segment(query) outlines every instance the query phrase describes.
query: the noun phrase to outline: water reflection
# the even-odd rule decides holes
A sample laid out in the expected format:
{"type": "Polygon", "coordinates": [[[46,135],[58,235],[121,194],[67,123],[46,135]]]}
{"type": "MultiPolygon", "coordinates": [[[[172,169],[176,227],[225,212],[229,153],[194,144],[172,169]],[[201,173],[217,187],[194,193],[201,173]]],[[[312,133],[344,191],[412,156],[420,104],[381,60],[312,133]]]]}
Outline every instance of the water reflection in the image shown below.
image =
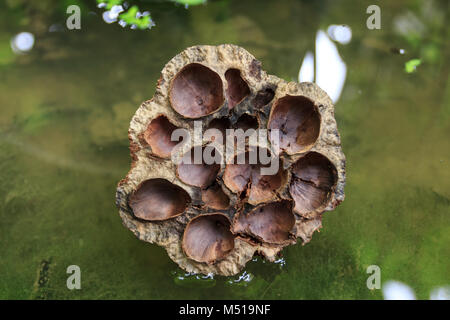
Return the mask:
{"type": "Polygon", "coordinates": [[[109,24],[117,21],[120,13],[124,11],[124,7],[123,9],[122,5],[115,5],[109,10],[104,12],[102,16],[104,21],[109,24]]]}
{"type": "MultiPolygon", "coordinates": [[[[317,32],[315,45],[316,49],[316,58],[315,81],[319,87],[326,91],[334,103],[338,101],[345,82],[347,69],[346,65],[340,56],[336,46],[328,37],[324,31],[320,30],[317,32]]],[[[314,81],[314,58],[312,53],[308,51],[306,54],[301,66],[299,73],[299,82],[310,82],[314,81]]],[[[342,31],[335,33],[340,40],[351,38],[351,29],[350,31],[350,36],[342,31]]]]}
{"type": "Polygon", "coordinates": [[[233,279],[227,280],[228,284],[238,284],[245,285],[253,280],[254,276],[246,271],[243,271],[243,272],[233,279]]]}
{"type": "MultiPolygon", "coordinates": [[[[382,290],[383,292],[383,296],[385,300],[416,300],[415,294],[412,288],[405,284],[399,281],[390,280],[386,282],[383,286],[382,290]]],[[[431,291],[429,299],[432,300],[450,300],[450,286],[444,286],[442,287],[436,287],[431,291]]]]}
{"type": "Polygon", "coordinates": [[[11,47],[13,51],[17,54],[21,54],[25,53],[29,51],[33,48],[35,40],[34,36],[32,33],[28,32],[21,32],[12,38],[11,43],[11,47]]]}
{"type": "Polygon", "coordinates": [[[352,37],[352,32],[350,27],[346,25],[330,25],[327,30],[327,32],[329,36],[332,40],[336,41],[342,44],[348,44],[350,41],[352,37]]]}
{"type": "Polygon", "coordinates": [[[56,24],[53,24],[49,27],[48,31],[52,33],[53,32],[62,32],[64,29],[63,25],[59,23],[54,23],[56,24]]]}
{"type": "Polygon", "coordinates": [[[308,51],[305,56],[302,63],[299,73],[299,82],[313,82],[314,80],[314,56],[312,52],[308,51]]]}
{"type": "Polygon", "coordinates": [[[213,274],[204,275],[192,272],[184,272],[178,269],[171,272],[173,277],[174,283],[179,286],[189,288],[210,288],[216,286],[216,281],[213,274]]]}
{"type": "Polygon", "coordinates": [[[414,293],[412,289],[407,285],[401,282],[397,281],[389,281],[384,284],[382,289],[384,298],[386,300],[415,300],[416,298],[414,293]]]}
{"type": "Polygon", "coordinates": [[[327,36],[323,31],[319,30],[316,37],[316,83],[324,90],[328,93],[333,102],[337,102],[339,98],[343,88],[346,76],[346,72],[347,70],[346,65],[341,58],[335,45],[327,36]]]}
{"type": "Polygon", "coordinates": [[[281,269],[286,266],[286,260],[283,258],[282,258],[275,260],[274,263],[275,264],[279,266],[280,268],[281,269]]]}
{"type": "Polygon", "coordinates": [[[445,286],[447,287],[439,287],[432,290],[430,296],[430,300],[450,300],[450,286],[445,286]]]}
{"type": "Polygon", "coordinates": [[[422,21],[412,12],[408,11],[408,12],[398,16],[394,19],[394,30],[399,34],[405,36],[415,35],[419,37],[423,35],[425,31],[425,27],[422,21]]]}

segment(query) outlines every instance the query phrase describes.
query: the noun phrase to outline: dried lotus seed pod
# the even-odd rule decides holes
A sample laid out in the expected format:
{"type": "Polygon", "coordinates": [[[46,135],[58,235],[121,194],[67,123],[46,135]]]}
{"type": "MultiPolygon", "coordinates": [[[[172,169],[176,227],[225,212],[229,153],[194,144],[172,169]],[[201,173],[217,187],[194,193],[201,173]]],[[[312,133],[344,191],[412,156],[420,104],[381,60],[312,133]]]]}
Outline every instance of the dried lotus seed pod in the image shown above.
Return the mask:
{"type": "Polygon", "coordinates": [[[333,209],[344,200],[345,170],[345,157],[341,149],[340,138],[334,116],[334,107],[328,95],[315,84],[287,82],[262,70],[261,63],[243,48],[233,45],[197,46],[188,48],[169,61],[163,69],[154,96],[139,107],[131,121],[128,134],[132,161],[130,171],[117,187],[116,202],[123,222],[139,239],[163,246],[171,259],[188,272],[229,276],[239,273],[256,253],[273,262],[285,246],[295,244],[299,239],[302,244],[309,242],[314,232],[322,227],[322,214],[333,209]],[[253,137],[249,132],[257,132],[258,140],[253,137]],[[238,132],[244,133],[244,138],[237,136],[238,132]]]}

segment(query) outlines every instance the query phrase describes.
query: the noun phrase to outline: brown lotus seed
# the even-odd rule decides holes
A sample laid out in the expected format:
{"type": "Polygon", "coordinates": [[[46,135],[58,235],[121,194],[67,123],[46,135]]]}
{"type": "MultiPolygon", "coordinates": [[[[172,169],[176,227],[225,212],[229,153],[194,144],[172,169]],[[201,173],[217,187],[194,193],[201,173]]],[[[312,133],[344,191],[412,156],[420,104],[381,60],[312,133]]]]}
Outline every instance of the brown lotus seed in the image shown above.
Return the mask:
{"type": "Polygon", "coordinates": [[[171,106],[179,113],[187,118],[198,118],[209,114],[221,107],[224,101],[222,81],[218,74],[209,68],[197,63],[193,63],[184,67],[174,78],[171,86],[170,95],[171,106]]]}
{"type": "Polygon", "coordinates": [[[250,94],[250,90],[247,83],[242,79],[239,69],[230,69],[225,72],[225,77],[227,81],[228,85],[227,91],[226,91],[228,103],[229,103],[229,108],[232,108],[241,102],[244,98],[250,94]]]}
{"type": "Polygon", "coordinates": [[[171,136],[173,132],[177,127],[170,122],[165,116],[161,115],[150,122],[144,134],[144,138],[151,148],[153,154],[157,156],[163,158],[169,158],[173,149],[177,144],[177,142],[171,140],[171,136]]]}
{"type": "Polygon", "coordinates": [[[230,208],[230,200],[221,187],[218,183],[215,183],[203,190],[202,191],[202,200],[207,208],[218,210],[224,210],[230,208]]]}
{"type": "Polygon", "coordinates": [[[182,242],[184,251],[188,257],[198,262],[212,263],[225,257],[234,247],[234,236],[230,230],[230,222],[227,216],[219,213],[214,214],[199,215],[189,222],[185,229],[182,242]]]}
{"type": "Polygon", "coordinates": [[[295,223],[295,219],[292,210],[292,206],[290,201],[281,201],[259,206],[247,214],[243,213],[238,213],[235,218],[234,228],[233,232],[253,237],[262,242],[273,244],[281,244],[294,241],[291,231],[295,223]]]}
{"type": "Polygon", "coordinates": [[[290,192],[295,204],[294,210],[300,214],[315,211],[326,203],[329,199],[332,189],[335,185],[337,180],[337,174],[336,169],[332,163],[327,158],[320,154],[315,152],[310,152],[296,162],[292,167],[292,177],[290,185],[290,192]]]}
{"type": "MultiPolygon", "coordinates": [[[[177,167],[177,175],[181,181],[189,185],[197,187],[204,188],[212,184],[216,177],[220,169],[220,164],[206,164],[203,160],[205,148],[209,150],[212,148],[209,146],[205,147],[196,147],[190,150],[183,158],[181,162],[177,167]],[[201,163],[196,163],[195,155],[196,151],[201,158],[201,163]]],[[[216,150],[212,149],[211,154],[215,154],[216,150]]]]}
{"type": "Polygon", "coordinates": [[[304,96],[292,96],[288,95],[277,100],[272,109],[268,126],[270,130],[277,129],[280,131],[280,149],[285,151],[290,154],[306,151],[313,145],[319,136],[320,126],[320,114],[312,101],[304,96]]]}
{"type": "Polygon", "coordinates": [[[129,202],[130,206],[133,210],[134,215],[138,218],[150,221],[156,221],[169,219],[182,214],[191,200],[187,192],[180,187],[175,185],[164,179],[151,179],[143,182],[131,196],[129,202]]]}
{"type": "MultiPolygon", "coordinates": [[[[247,200],[247,202],[253,205],[275,199],[278,190],[285,185],[287,173],[283,170],[281,160],[277,159],[278,163],[278,169],[276,173],[271,175],[263,175],[261,172],[261,168],[271,166],[268,164],[262,164],[259,162],[255,164],[250,164],[250,152],[245,153],[244,163],[239,164],[239,159],[237,155],[232,164],[227,164],[223,176],[223,182],[233,193],[242,193],[247,200]]],[[[257,156],[257,160],[260,160],[259,153],[260,150],[256,150],[257,156]]]]}

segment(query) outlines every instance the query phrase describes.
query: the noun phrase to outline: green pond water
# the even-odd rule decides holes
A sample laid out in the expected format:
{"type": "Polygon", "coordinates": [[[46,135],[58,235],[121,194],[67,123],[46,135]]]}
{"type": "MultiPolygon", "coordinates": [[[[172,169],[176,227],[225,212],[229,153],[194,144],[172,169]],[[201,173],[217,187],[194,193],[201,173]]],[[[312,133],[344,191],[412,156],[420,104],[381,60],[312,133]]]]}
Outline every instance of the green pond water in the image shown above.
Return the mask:
{"type": "Polygon", "coordinates": [[[211,298],[316,299],[383,299],[382,290],[369,290],[366,285],[368,265],[379,265],[382,283],[396,279],[409,285],[419,299],[428,299],[433,287],[450,285],[450,154],[449,9],[447,1],[376,1],[381,9],[381,30],[368,30],[366,9],[373,1],[222,0],[187,8],[169,1],[136,1],[141,9],[150,11],[156,26],[150,30],[132,30],[104,22],[95,1],[25,1],[5,0],[0,6],[0,299],[207,299],[211,298]],[[334,42],[347,69],[345,83],[336,107],[336,117],[347,162],[346,200],[335,210],[324,214],[322,230],[305,246],[298,244],[284,249],[282,260],[274,264],[258,258],[248,263],[244,272],[235,277],[204,278],[185,274],[160,247],[140,241],[122,225],[115,204],[116,183],[128,172],[130,162],[127,135],[129,121],[141,102],[151,98],[161,69],[176,54],[191,45],[233,43],[244,47],[261,61],[265,71],[295,82],[306,51],[314,52],[316,33],[333,24],[347,24],[353,32],[349,44],[334,42]],[[21,31],[31,32],[36,39],[33,48],[24,55],[11,51],[10,40],[21,31]],[[65,28],[66,6],[78,3],[82,9],[81,30],[70,31],[65,28]],[[81,269],[81,290],[67,290],[68,265],[78,265],[81,269]],[[416,58],[422,61],[411,74],[405,71],[405,62],[416,58]]]}

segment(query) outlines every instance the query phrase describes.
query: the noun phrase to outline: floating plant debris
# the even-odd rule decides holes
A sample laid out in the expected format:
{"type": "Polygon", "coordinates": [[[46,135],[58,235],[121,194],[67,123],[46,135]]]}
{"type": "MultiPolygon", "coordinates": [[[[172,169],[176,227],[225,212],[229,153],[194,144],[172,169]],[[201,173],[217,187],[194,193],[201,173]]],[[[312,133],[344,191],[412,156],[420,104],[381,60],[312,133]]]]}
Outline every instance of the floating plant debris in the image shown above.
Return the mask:
{"type": "Polygon", "coordinates": [[[116,200],[123,223],[141,240],[163,246],[172,260],[188,273],[209,275],[216,274],[229,276],[239,274],[247,263],[257,254],[272,262],[281,262],[279,254],[284,247],[298,242],[309,243],[314,232],[320,228],[323,212],[332,210],[344,200],[345,158],[340,146],[340,139],[334,115],[334,107],[328,95],[315,84],[289,82],[266,74],[257,60],[243,48],[233,45],[190,47],[170,60],[163,69],[153,99],[145,101],[136,112],[130,124],[129,135],[132,164],[128,174],[117,186],[116,200]],[[200,132],[201,138],[178,146],[179,129],[183,129],[193,138],[200,132]],[[254,140],[247,132],[266,132],[265,136],[254,140]],[[245,133],[240,143],[234,143],[239,139],[235,132],[245,133]]]}
{"type": "Polygon", "coordinates": [[[151,29],[155,24],[150,15],[150,12],[146,11],[142,12],[140,11],[138,6],[134,5],[129,7],[128,3],[123,0],[97,0],[98,6],[100,8],[105,8],[106,10],[102,15],[104,22],[109,23],[118,22],[119,25],[123,27],[130,26],[131,29],[151,29]]]}
{"type": "Polygon", "coordinates": [[[412,73],[416,71],[417,65],[418,67],[421,63],[422,62],[421,59],[411,59],[405,63],[405,72],[410,73],[412,73]]]}
{"type": "Polygon", "coordinates": [[[186,8],[191,5],[192,6],[201,5],[199,4],[204,4],[208,1],[206,0],[171,0],[177,3],[182,4],[186,6],[186,8]]]}

